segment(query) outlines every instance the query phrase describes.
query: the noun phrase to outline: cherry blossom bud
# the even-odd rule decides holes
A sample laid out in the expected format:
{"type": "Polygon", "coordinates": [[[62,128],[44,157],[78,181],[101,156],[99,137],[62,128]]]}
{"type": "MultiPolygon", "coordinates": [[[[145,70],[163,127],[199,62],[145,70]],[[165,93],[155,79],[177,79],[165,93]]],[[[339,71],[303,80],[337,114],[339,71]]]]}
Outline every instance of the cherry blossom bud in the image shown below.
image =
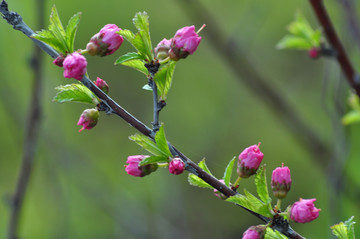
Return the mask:
{"type": "Polygon", "coordinates": [[[74,78],[78,80],[82,79],[86,72],[86,68],[87,64],[86,58],[77,52],[74,52],[74,53],[67,55],[64,61],[63,60],[64,73],[64,77],[67,78],[74,78]]]}
{"type": "Polygon", "coordinates": [[[97,77],[97,80],[94,82],[97,87],[101,89],[104,93],[108,94],[109,90],[109,87],[107,83],[105,83],[107,82],[101,79],[102,78],[97,77]]]}
{"type": "Polygon", "coordinates": [[[243,234],[243,235],[242,239],[263,239],[265,235],[266,230],[266,226],[262,225],[257,225],[259,226],[252,226],[247,229],[243,234]]]}
{"type": "Polygon", "coordinates": [[[185,165],[183,161],[179,158],[178,157],[174,158],[174,159],[170,161],[168,168],[170,173],[173,174],[177,175],[182,173],[185,169],[185,165]]]}
{"type": "Polygon", "coordinates": [[[99,116],[99,111],[96,109],[88,109],[84,110],[80,117],[79,121],[78,121],[77,125],[84,126],[78,131],[80,132],[85,129],[89,130],[93,128],[97,124],[99,116]]]}
{"type": "Polygon", "coordinates": [[[288,167],[284,167],[283,163],[282,166],[277,168],[273,171],[272,176],[271,186],[275,197],[281,199],[285,198],[289,190],[290,190],[292,181],[291,180],[290,170],[288,167]]]}
{"type": "Polygon", "coordinates": [[[260,150],[259,147],[261,143],[257,144],[259,145],[253,145],[245,149],[239,156],[237,172],[240,177],[243,178],[247,178],[254,174],[255,174],[261,163],[264,155],[263,154],[260,150]]]}
{"type": "Polygon", "coordinates": [[[306,223],[315,220],[319,215],[320,209],[317,209],[314,204],[316,200],[315,198],[311,199],[304,199],[300,198],[299,202],[295,202],[292,206],[290,210],[290,216],[291,220],[292,220],[299,223],[306,223]]]}
{"type": "Polygon", "coordinates": [[[169,52],[169,55],[172,60],[177,60],[186,58],[188,55],[193,54],[196,50],[199,44],[200,44],[201,38],[195,31],[195,26],[189,26],[181,28],[177,31],[175,35],[171,40],[171,48],[169,52]]]}
{"type": "Polygon", "coordinates": [[[154,52],[156,59],[161,60],[162,60],[166,59],[169,55],[169,51],[171,46],[171,41],[173,40],[167,40],[165,37],[163,40],[159,42],[157,46],[154,50],[154,52]]]}
{"type": "MultiPolygon", "coordinates": [[[[227,197],[216,189],[214,187],[213,193],[214,191],[215,196],[219,197],[219,198],[224,200],[228,198],[227,197]]],[[[224,183],[224,180],[222,179],[218,180],[223,183],[224,183]]]]}
{"type": "Polygon", "coordinates": [[[118,25],[112,24],[107,24],[96,34],[91,38],[89,43],[87,45],[86,49],[90,55],[95,55],[104,56],[112,54],[120,47],[123,41],[123,37],[118,34],[118,32],[122,29],[117,26],[118,25]]]}
{"type": "Polygon", "coordinates": [[[309,57],[313,59],[314,59],[318,58],[320,53],[318,48],[316,47],[312,47],[314,48],[311,48],[308,52],[309,57]]]}
{"type": "Polygon", "coordinates": [[[65,59],[65,56],[62,54],[61,54],[56,58],[55,59],[53,62],[54,64],[60,67],[63,67],[63,63],[65,59]]]}
{"type": "Polygon", "coordinates": [[[125,169],[128,174],[137,177],[142,177],[147,175],[157,170],[158,166],[157,164],[148,164],[143,166],[139,166],[139,163],[146,158],[150,157],[146,155],[135,155],[133,156],[129,156],[126,162],[129,165],[125,165],[125,169]]]}

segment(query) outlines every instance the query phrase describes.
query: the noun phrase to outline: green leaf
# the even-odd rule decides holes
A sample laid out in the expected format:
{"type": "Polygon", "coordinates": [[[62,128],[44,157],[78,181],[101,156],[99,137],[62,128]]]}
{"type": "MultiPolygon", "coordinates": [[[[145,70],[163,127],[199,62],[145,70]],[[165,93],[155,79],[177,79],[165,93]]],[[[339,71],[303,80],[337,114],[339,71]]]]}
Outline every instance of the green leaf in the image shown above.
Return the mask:
{"type": "Polygon", "coordinates": [[[63,26],[61,22],[56,8],[55,5],[54,5],[51,12],[50,19],[50,24],[48,28],[51,33],[66,47],[67,51],[67,52],[71,52],[66,43],[65,34],[65,32],[63,26]]]}
{"type": "Polygon", "coordinates": [[[287,239],[289,238],[285,236],[278,231],[272,229],[268,227],[266,229],[265,239],[287,239]]]}
{"type": "Polygon", "coordinates": [[[73,102],[86,103],[90,104],[95,105],[99,104],[99,100],[88,88],[81,84],[67,84],[69,85],[59,86],[55,88],[58,91],[56,95],[53,99],[53,101],[60,103],[69,102],[73,102]]]}
{"type": "Polygon", "coordinates": [[[225,170],[225,172],[223,178],[225,185],[229,187],[231,178],[231,176],[233,168],[236,158],[237,157],[233,157],[232,161],[231,159],[227,166],[225,170]]]}
{"type": "Polygon", "coordinates": [[[47,44],[52,47],[57,51],[62,53],[65,54],[67,50],[66,45],[64,45],[62,41],[58,40],[50,31],[46,30],[41,30],[43,31],[38,31],[34,34],[31,37],[41,41],[47,44]]]}
{"type": "Polygon", "coordinates": [[[155,74],[154,79],[158,88],[159,93],[161,98],[164,100],[166,100],[167,95],[170,88],[171,87],[172,79],[176,64],[176,61],[171,61],[166,64],[161,66],[158,72],[155,74]]]}
{"type": "Polygon", "coordinates": [[[141,54],[145,56],[150,61],[154,58],[153,55],[152,47],[149,29],[149,17],[146,12],[138,12],[133,19],[133,22],[138,31],[137,37],[138,35],[141,40],[142,44],[142,49],[138,49],[141,54]]]}
{"type": "Polygon", "coordinates": [[[340,239],[355,239],[354,226],[355,222],[353,222],[353,217],[351,217],[351,218],[344,223],[345,222],[341,222],[338,224],[334,225],[330,227],[332,230],[333,235],[337,236],[340,239]]]}
{"type": "Polygon", "coordinates": [[[159,163],[168,163],[169,161],[168,157],[160,156],[151,156],[147,158],[146,158],[139,163],[139,166],[143,166],[148,164],[159,163]]]}
{"type": "Polygon", "coordinates": [[[286,36],[282,39],[280,41],[276,46],[277,49],[295,49],[304,50],[308,50],[312,48],[312,44],[306,39],[300,37],[289,35],[287,36],[286,36]]]}
{"type": "Polygon", "coordinates": [[[65,35],[66,43],[70,51],[70,52],[74,52],[74,46],[75,38],[78,27],[78,25],[80,21],[81,16],[81,12],[78,12],[78,13],[72,16],[69,21],[66,28],[65,35]]]}
{"type": "Polygon", "coordinates": [[[271,201],[268,190],[266,178],[266,173],[265,166],[261,166],[258,170],[255,177],[255,182],[257,190],[258,195],[262,201],[266,204],[270,203],[271,201]]]}
{"type": "MultiPolygon", "coordinates": [[[[193,174],[189,174],[188,179],[188,180],[191,185],[200,187],[205,188],[213,189],[214,188],[197,176],[193,174]]],[[[204,159],[198,163],[199,167],[201,168],[209,174],[212,175],[205,162],[205,159],[204,159]]]]}
{"type": "Polygon", "coordinates": [[[133,52],[128,52],[130,53],[126,53],[126,54],[121,56],[115,61],[115,65],[121,64],[128,61],[140,59],[144,59],[143,58],[140,54],[133,52]]]}
{"type": "Polygon", "coordinates": [[[155,141],[161,151],[165,153],[168,157],[172,157],[172,155],[169,149],[168,144],[166,139],[163,124],[157,132],[155,136],[155,141]]]}
{"type": "Polygon", "coordinates": [[[269,208],[268,204],[263,203],[263,202],[254,196],[246,190],[244,190],[245,195],[238,194],[234,196],[229,197],[226,201],[232,202],[240,205],[248,209],[267,217],[271,217],[273,216],[271,212],[271,207],[269,208]]]}
{"type": "Polygon", "coordinates": [[[137,70],[142,73],[146,75],[149,75],[149,73],[147,69],[144,65],[143,61],[136,59],[138,60],[130,60],[119,64],[130,67],[137,70]]]}
{"type": "Polygon", "coordinates": [[[351,124],[360,122],[360,111],[354,110],[353,110],[349,112],[342,117],[342,123],[345,125],[349,125],[351,124]]]}
{"type": "Polygon", "coordinates": [[[139,145],[144,149],[156,156],[167,157],[168,157],[168,154],[161,149],[160,149],[156,143],[146,136],[138,134],[136,134],[131,136],[130,135],[129,139],[135,142],[139,145]]]}

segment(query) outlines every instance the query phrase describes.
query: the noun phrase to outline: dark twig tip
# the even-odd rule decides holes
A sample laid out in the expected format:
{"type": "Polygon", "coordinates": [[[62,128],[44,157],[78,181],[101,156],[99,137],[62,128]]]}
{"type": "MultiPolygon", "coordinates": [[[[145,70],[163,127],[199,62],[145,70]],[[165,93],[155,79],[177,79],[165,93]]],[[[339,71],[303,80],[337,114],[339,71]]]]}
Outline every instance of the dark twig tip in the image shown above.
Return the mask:
{"type": "Polygon", "coordinates": [[[0,8],[2,8],[6,10],[4,11],[8,11],[8,5],[6,1],[4,0],[2,0],[1,5],[0,3],[0,8]]]}

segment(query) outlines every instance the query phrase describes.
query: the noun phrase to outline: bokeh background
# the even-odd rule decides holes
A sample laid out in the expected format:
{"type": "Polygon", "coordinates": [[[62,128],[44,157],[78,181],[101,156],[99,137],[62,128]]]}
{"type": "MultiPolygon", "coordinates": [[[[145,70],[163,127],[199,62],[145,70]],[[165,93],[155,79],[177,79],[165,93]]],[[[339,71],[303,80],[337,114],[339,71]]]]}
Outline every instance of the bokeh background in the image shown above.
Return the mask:
{"type": "MultiPolygon", "coordinates": [[[[168,104],[161,113],[160,119],[164,123],[168,140],[196,163],[205,157],[213,174],[220,178],[229,160],[248,146],[260,142],[268,172],[266,177],[270,180],[272,170],[284,163],[291,168],[293,182],[292,189],[283,203],[284,207],[301,198],[317,198],[316,206],[322,209],[319,219],[307,224],[292,224],[293,228],[307,238],[331,238],[330,225],[353,216],[360,222],[360,175],[360,124],[342,128],[338,119],[347,109],[348,87],[336,63],[328,59],[310,60],[305,52],[276,50],[275,45],[286,33],[286,26],[292,21],[297,10],[301,10],[314,27],[319,27],[308,1],[247,0],[146,1],[85,1],[53,0],[45,2],[44,18],[47,26],[51,7],[55,3],[64,24],[75,12],[83,12],[75,48],[84,48],[90,38],[105,24],[113,23],[122,28],[134,30],[131,19],[137,11],[146,11],[150,16],[150,26],[153,46],[165,37],[170,39],[180,27],[195,24],[197,29],[205,22],[207,26],[202,33],[203,39],[196,53],[177,64],[172,87],[168,97],[168,104]],[[330,149],[325,156],[309,138],[304,138],[297,122],[288,121],[261,91],[253,90],[245,81],[252,78],[251,72],[260,76],[307,126],[330,149]],[[219,28],[221,32],[214,33],[225,42],[214,44],[211,33],[219,28]],[[237,56],[232,60],[226,57],[224,44],[237,56]]],[[[52,102],[56,86],[75,82],[62,77],[62,70],[54,65],[50,56],[45,56],[41,97],[43,112],[33,168],[21,216],[19,231],[20,238],[36,239],[149,238],[160,239],[175,238],[239,238],[249,226],[261,223],[258,219],[232,204],[221,201],[210,190],[195,188],[187,183],[187,174],[173,176],[165,168],[144,178],[136,178],[126,174],[124,166],[127,156],[146,153],[127,138],[137,132],[119,117],[102,114],[99,124],[91,131],[78,132],[79,128],[76,124],[81,113],[88,106],[74,103],[60,104],[52,102]]],[[[34,74],[30,64],[34,49],[33,43],[21,33],[12,29],[4,20],[0,22],[0,237],[5,238],[9,220],[11,196],[14,192],[23,154],[24,137],[27,125],[34,74]]],[[[88,57],[88,72],[91,78],[101,77],[110,84],[110,96],[135,116],[149,126],[152,119],[152,95],[141,88],[147,82],[143,75],[131,69],[113,64],[118,56],[132,50],[131,45],[125,42],[116,54],[102,58],[88,57]]],[[[344,1],[328,0],[326,5],[354,65],[358,67],[360,39],[355,38],[348,21],[349,13],[344,7],[344,1]]],[[[31,28],[38,29],[39,6],[36,0],[8,0],[9,8],[20,13],[31,28]]],[[[254,181],[250,179],[241,181],[240,190],[245,187],[255,194],[254,181]]],[[[356,13],[360,13],[360,3],[351,8],[356,13]]],[[[360,237],[360,230],[358,226],[355,233],[360,237]]]]}

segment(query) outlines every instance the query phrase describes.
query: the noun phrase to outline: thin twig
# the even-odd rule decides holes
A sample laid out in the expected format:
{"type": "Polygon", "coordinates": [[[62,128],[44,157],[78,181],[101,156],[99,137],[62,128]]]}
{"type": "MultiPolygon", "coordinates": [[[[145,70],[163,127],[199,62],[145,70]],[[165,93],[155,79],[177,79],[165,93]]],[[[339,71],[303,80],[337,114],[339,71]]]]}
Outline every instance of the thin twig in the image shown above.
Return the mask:
{"type": "MultiPolygon", "coordinates": [[[[155,133],[148,127],[129,113],[96,86],[93,82],[89,80],[87,76],[84,76],[81,82],[88,88],[97,96],[101,99],[105,107],[109,107],[108,112],[112,112],[119,116],[131,125],[140,132],[149,138],[154,139],[155,133]]],[[[228,197],[236,195],[236,192],[231,189],[214,177],[206,172],[169,143],[168,143],[173,154],[179,156],[185,163],[187,170],[196,175],[228,197]]],[[[33,33],[33,31],[23,22],[20,15],[16,14],[18,15],[17,19],[21,18],[21,21],[15,22],[14,28],[23,32],[30,38],[33,33]]],[[[291,238],[296,239],[302,239],[303,237],[297,233],[290,227],[286,227],[286,231],[285,229],[275,226],[273,227],[280,231],[285,235],[291,238]]],[[[43,47],[42,49],[55,59],[58,55],[58,53],[54,54],[54,50],[49,46],[38,41],[33,41],[38,45],[43,47]]],[[[246,208],[241,206],[243,208],[259,218],[261,220],[268,223],[270,219],[265,217],[246,208]]],[[[4,14],[9,16],[16,13],[9,14],[8,10],[3,7],[4,0],[0,7],[0,12],[4,14]]]]}
{"type": "MultiPolygon", "coordinates": [[[[31,97],[30,109],[28,115],[26,131],[24,145],[22,162],[14,194],[11,201],[11,209],[7,235],[7,239],[14,239],[18,238],[19,230],[19,224],[24,200],[29,183],[36,151],[39,133],[41,125],[41,120],[42,108],[41,104],[43,80],[42,73],[43,54],[40,48],[35,46],[34,53],[31,63],[32,68],[34,72],[34,76],[33,87],[31,97]]],[[[43,23],[44,10],[44,0],[38,0],[37,3],[39,27],[43,28],[44,22],[43,23]]]]}
{"type": "Polygon", "coordinates": [[[360,80],[347,56],[342,44],[337,35],[330,19],[325,8],[322,0],[310,0],[313,9],[319,21],[322,26],[328,41],[336,52],[336,57],[339,64],[342,70],[345,75],[347,80],[350,85],[355,91],[358,96],[360,96],[360,80]]]}

